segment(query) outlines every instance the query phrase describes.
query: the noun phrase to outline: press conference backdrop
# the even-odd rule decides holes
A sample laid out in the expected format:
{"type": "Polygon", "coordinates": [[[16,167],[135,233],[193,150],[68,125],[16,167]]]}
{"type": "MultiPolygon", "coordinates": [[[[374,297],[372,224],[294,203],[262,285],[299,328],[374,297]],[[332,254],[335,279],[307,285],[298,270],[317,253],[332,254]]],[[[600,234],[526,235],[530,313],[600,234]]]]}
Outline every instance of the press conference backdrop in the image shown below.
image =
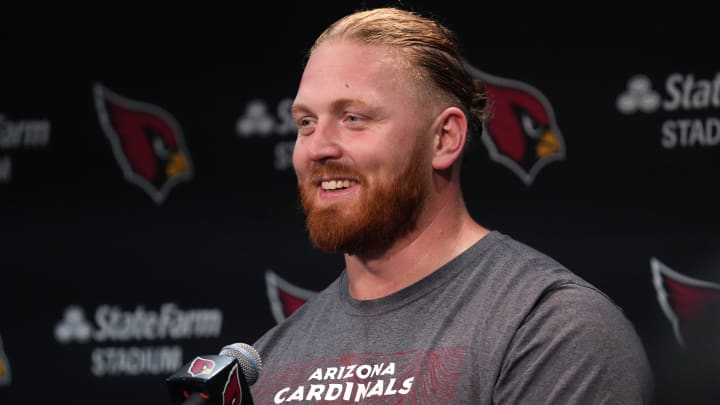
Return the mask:
{"type": "MultiPolygon", "coordinates": [[[[291,165],[295,130],[288,113],[301,74],[305,51],[326,24],[368,3],[345,1],[330,6],[262,4],[125,8],[24,10],[3,27],[3,57],[0,76],[0,404],[71,402],[79,404],[170,403],[164,379],[198,354],[215,354],[227,343],[253,341],[338,276],[343,258],[316,251],[307,240],[291,165]]],[[[717,181],[720,165],[720,56],[710,47],[685,48],[664,35],[666,26],[628,18],[601,27],[621,40],[602,45],[583,18],[575,15],[553,31],[531,19],[490,18],[479,5],[424,4],[406,1],[403,6],[436,16],[458,31],[472,74],[486,81],[497,108],[481,139],[474,140],[464,161],[464,192],[470,211],[481,224],[508,234],[552,256],[606,292],[624,310],[644,342],[656,377],[658,404],[703,403],[719,398],[718,304],[720,296],[720,249],[717,181]],[[539,138],[550,131],[553,141],[538,149],[539,138]],[[581,45],[566,46],[577,35],[581,45]],[[666,46],[648,49],[652,41],[666,46]]]]}

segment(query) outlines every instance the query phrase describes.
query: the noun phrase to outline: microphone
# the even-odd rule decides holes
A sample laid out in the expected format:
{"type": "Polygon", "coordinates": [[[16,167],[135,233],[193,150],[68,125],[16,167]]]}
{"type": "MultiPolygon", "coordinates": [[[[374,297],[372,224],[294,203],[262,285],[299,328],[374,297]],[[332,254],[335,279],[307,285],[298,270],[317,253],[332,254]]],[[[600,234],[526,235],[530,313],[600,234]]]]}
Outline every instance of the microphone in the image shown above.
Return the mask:
{"type": "Polygon", "coordinates": [[[249,389],[257,380],[262,367],[262,361],[257,351],[250,345],[243,343],[233,343],[222,348],[219,355],[208,355],[198,356],[175,373],[166,379],[172,403],[176,405],[254,405],[249,389]]]}

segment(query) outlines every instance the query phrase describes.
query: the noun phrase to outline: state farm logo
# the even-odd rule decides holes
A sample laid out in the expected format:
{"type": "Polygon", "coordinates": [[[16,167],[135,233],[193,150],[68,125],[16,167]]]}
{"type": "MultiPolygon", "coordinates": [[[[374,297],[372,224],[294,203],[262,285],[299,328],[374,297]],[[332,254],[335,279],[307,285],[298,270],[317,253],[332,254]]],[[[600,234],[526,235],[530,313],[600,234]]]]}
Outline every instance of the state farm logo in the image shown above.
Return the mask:
{"type": "Polygon", "coordinates": [[[77,306],[71,306],[66,309],[62,321],[55,326],[55,336],[58,342],[63,343],[68,343],[74,341],[82,343],[88,342],[91,338],[92,330],[90,323],[86,320],[84,312],[82,308],[77,306]]]}
{"type": "Polygon", "coordinates": [[[238,137],[244,140],[267,140],[274,143],[272,161],[273,167],[278,171],[283,171],[292,168],[292,155],[295,143],[293,135],[297,133],[297,128],[292,118],[290,111],[293,99],[288,97],[281,100],[276,104],[266,100],[258,99],[252,100],[245,106],[242,114],[236,122],[235,130],[238,137]]]}
{"type": "Polygon", "coordinates": [[[627,90],[618,96],[616,104],[619,111],[625,114],[631,114],[639,111],[647,113],[651,113],[657,110],[660,104],[661,99],[659,93],[653,90],[651,82],[647,76],[642,75],[638,75],[628,79],[627,90]]]}
{"type": "Polygon", "coordinates": [[[38,149],[43,149],[47,147],[50,141],[50,135],[51,125],[49,120],[45,119],[13,120],[7,119],[5,115],[0,114],[0,184],[4,183],[8,183],[12,180],[13,170],[13,160],[9,153],[15,150],[38,149]]]}
{"type": "Polygon", "coordinates": [[[158,311],[147,310],[141,305],[130,311],[124,310],[117,306],[105,305],[99,306],[95,312],[94,319],[96,326],[86,319],[84,310],[78,306],[70,306],[64,312],[62,320],[56,325],[55,336],[58,342],[65,344],[73,342],[85,343],[89,341],[99,342],[112,341],[199,338],[215,337],[220,335],[222,324],[222,312],[218,309],[202,309],[182,310],[173,303],[164,303],[158,311]]]}
{"type": "Polygon", "coordinates": [[[642,113],[650,115],[662,113],[669,118],[663,121],[660,128],[661,137],[660,142],[663,148],[667,149],[697,147],[712,147],[720,143],[720,119],[718,115],[720,107],[720,71],[712,79],[698,77],[694,74],[673,73],[665,79],[664,94],[654,89],[651,79],[645,75],[639,74],[632,77],[627,82],[626,89],[619,94],[616,100],[616,107],[621,114],[630,115],[642,113]]]}
{"type": "MultiPolygon", "coordinates": [[[[84,308],[77,306],[70,306],[65,309],[61,319],[55,326],[54,333],[56,341],[61,344],[102,344],[106,342],[140,342],[197,338],[211,338],[219,336],[221,332],[223,315],[220,309],[180,309],[175,303],[165,303],[156,311],[138,305],[134,310],[124,310],[118,306],[102,305],[97,308],[92,320],[87,319],[84,308]]],[[[130,346],[94,346],[90,355],[90,373],[96,377],[145,374],[158,375],[173,372],[183,365],[182,348],[178,345],[150,345],[146,344],[130,346]]]]}

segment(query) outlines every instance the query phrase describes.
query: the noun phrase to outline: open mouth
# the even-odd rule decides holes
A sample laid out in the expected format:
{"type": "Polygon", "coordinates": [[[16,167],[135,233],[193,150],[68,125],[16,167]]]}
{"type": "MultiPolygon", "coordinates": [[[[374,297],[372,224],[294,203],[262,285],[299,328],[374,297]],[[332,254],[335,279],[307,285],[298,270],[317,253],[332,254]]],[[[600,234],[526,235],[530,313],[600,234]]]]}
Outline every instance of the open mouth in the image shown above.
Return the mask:
{"type": "Polygon", "coordinates": [[[338,179],[336,180],[329,180],[321,181],[320,184],[321,188],[325,191],[337,191],[346,189],[354,186],[360,183],[356,180],[344,179],[338,179]]]}

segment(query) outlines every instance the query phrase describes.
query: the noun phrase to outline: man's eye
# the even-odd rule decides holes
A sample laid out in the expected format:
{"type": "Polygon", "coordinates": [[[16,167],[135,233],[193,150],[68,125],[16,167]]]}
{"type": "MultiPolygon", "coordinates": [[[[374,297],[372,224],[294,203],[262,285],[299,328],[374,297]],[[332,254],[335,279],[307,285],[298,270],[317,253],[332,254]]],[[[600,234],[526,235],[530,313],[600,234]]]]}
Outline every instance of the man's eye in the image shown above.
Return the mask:
{"type": "Polygon", "coordinates": [[[358,115],[350,114],[345,115],[345,119],[346,121],[352,123],[359,122],[363,119],[358,115]]]}
{"type": "Polygon", "coordinates": [[[308,126],[312,124],[312,120],[308,119],[302,119],[298,121],[298,126],[301,127],[308,126]]]}

